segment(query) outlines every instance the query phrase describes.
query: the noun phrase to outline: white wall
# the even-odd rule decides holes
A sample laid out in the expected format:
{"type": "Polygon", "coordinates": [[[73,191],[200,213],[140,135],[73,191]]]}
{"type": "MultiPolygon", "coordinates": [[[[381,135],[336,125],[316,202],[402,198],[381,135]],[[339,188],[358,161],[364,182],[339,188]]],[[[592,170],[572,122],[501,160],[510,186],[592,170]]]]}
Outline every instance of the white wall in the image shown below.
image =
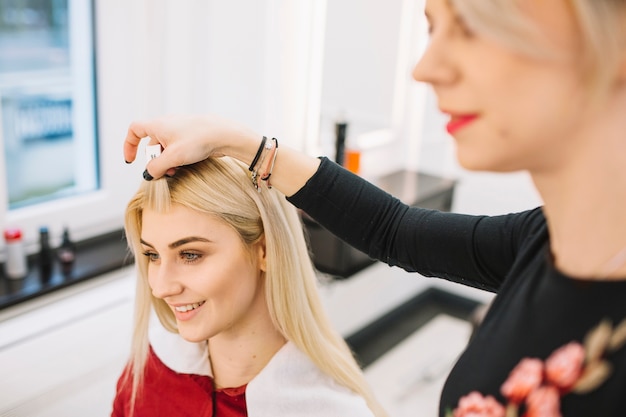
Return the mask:
{"type": "Polygon", "coordinates": [[[315,54],[322,46],[317,36],[319,15],[324,12],[325,2],[317,0],[234,0],[230,1],[208,0],[181,1],[173,0],[143,0],[143,7],[149,14],[139,35],[146,38],[147,49],[143,54],[142,74],[150,78],[146,86],[143,110],[139,109],[140,114],[157,115],[172,113],[195,113],[212,112],[239,121],[258,131],[282,138],[293,147],[305,149],[310,138],[309,99],[318,92],[310,89],[318,77],[316,69],[321,63],[315,54]]]}

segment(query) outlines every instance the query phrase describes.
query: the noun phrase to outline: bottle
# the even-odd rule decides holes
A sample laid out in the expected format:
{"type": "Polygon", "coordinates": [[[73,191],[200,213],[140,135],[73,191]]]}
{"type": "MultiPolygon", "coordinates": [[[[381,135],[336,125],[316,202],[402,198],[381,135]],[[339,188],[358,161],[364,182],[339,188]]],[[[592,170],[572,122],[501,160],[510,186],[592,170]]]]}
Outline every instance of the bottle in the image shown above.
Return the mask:
{"type": "Polygon", "coordinates": [[[345,145],[347,130],[347,123],[343,119],[339,119],[335,124],[335,162],[340,165],[344,165],[345,151],[345,145]]]}
{"type": "Polygon", "coordinates": [[[40,228],[40,248],[38,260],[41,277],[44,281],[45,280],[49,279],[51,275],[53,264],[53,254],[52,249],[50,245],[49,238],[49,233],[48,228],[44,226],[40,228]]]}
{"type": "Polygon", "coordinates": [[[353,173],[358,175],[360,172],[360,160],[361,154],[359,150],[352,147],[350,147],[345,149],[345,158],[344,167],[353,173]]]}
{"type": "Polygon", "coordinates": [[[66,275],[70,273],[72,269],[74,263],[75,257],[75,244],[71,241],[68,228],[64,226],[62,237],[62,241],[60,245],[57,249],[57,257],[61,266],[62,272],[66,275]]]}
{"type": "Polygon", "coordinates": [[[353,137],[350,137],[346,139],[346,144],[344,152],[344,161],[343,166],[348,170],[355,174],[360,174],[361,152],[358,146],[354,143],[355,141],[353,137]]]}
{"type": "Polygon", "coordinates": [[[4,230],[4,236],[6,244],[6,258],[4,266],[6,277],[13,279],[20,279],[25,277],[28,271],[26,255],[23,243],[21,229],[17,228],[9,228],[4,230]]]}

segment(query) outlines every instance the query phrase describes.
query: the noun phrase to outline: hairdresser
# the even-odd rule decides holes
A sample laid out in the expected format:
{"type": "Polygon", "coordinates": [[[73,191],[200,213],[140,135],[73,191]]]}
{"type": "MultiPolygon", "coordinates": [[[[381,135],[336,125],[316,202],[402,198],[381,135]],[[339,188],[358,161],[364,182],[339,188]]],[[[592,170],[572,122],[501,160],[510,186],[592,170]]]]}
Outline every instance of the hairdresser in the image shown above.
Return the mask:
{"type": "MultiPolygon", "coordinates": [[[[324,226],[355,247],[384,262],[425,276],[442,278],[497,293],[485,319],[451,371],[441,393],[439,416],[626,416],[626,140],[626,2],[611,0],[426,0],[426,14],[430,28],[430,44],[412,73],[416,80],[430,84],[437,96],[439,108],[450,117],[446,128],[456,143],[457,160],[468,170],[500,172],[528,170],[544,204],[532,210],[500,216],[471,216],[410,207],[325,158],[315,159],[280,145],[270,179],[253,176],[262,188],[270,183],[324,226]]],[[[262,134],[211,116],[188,116],[132,123],[124,147],[125,160],[134,161],[139,142],[147,136],[152,144],[160,143],[165,152],[146,166],[145,180],[175,174],[175,168],[211,156],[228,155],[249,164],[252,173],[259,174],[255,156],[263,153],[262,134]]]]}

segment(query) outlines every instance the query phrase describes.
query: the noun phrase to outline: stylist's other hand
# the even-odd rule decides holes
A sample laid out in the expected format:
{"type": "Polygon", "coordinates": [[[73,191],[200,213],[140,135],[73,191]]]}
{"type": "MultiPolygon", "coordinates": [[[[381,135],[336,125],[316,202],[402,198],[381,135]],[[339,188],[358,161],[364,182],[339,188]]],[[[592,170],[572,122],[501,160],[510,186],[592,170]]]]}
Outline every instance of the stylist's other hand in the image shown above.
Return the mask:
{"type": "Polygon", "coordinates": [[[258,141],[259,135],[239,125],[225,119],[210,115],[174,115],[146,121],[134,121],[130,126],[124,144],[124,158],[127,163],[133,162],[137,155],[138,146],[144,138],[149,137],[149,145],[161,144],[163,150],[161,155],[149,161],[144,172],[144,178],[148,180],[174,174],[177,167],[194,163],[205,159],[211,156],[216,157],[225,156],[224,149],[229,146],[238,142],[247,140],[258,141]]]}

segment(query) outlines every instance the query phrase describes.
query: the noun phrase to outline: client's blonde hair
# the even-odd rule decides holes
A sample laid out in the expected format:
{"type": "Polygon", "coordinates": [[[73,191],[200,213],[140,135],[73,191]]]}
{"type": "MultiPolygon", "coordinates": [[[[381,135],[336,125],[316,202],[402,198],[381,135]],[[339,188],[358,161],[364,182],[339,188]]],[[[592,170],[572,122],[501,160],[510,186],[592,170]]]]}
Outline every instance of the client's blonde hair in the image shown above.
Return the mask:
{"type": "MultiPolygon", "coordinates": [[[[320,369],[339,383],[364,397],[372,411],[378,416],[385,416],[384,412],[371,393],[363,374],[346,342],[333,328],[324,310],[318,294],[317,279],[309,254],[300,217],[297,211],[279,191],[264,187],[260,193],[252,186],[246,167],[232,158],[212,158],[180,168],[173,177],[143,182],[139,190],[128,204],[125,219],[125,229],[130,248],[135,255],[143,251],[140,243],[143,208],[166,213],[174,203],[219,218],[236,229],[245,245],[250,246],[264,237],[266,245],[266,298],[271,318],[278,331],[308,356],[320,369]]],[[[135,261],[138,274],[131,362],[133,376],[132,406],[140,386],[149,348],[148,324],[152,305],[162,323],[170,331],[177,332],[175,317],[164,301],[153,297],[147,279],[148,258],[137,255],[135,261]]]]}

